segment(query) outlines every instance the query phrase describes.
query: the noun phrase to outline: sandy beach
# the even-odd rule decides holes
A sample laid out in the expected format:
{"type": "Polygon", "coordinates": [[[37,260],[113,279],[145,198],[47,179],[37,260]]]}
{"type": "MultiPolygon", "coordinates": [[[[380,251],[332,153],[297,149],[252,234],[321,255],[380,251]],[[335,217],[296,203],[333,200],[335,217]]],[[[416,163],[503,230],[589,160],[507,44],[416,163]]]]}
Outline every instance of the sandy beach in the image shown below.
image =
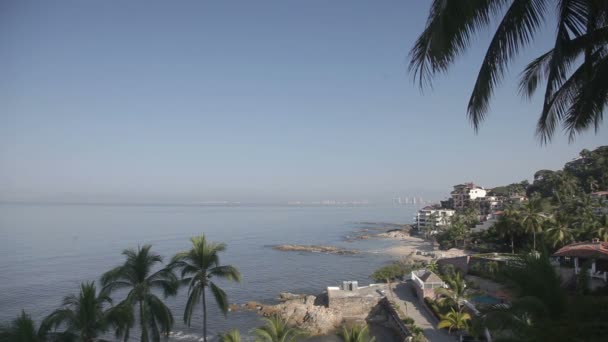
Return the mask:
{"type": "Polygon", "coordinates": [[[419,251],[423,253],[435,253],[436,258],[445,258],[454,257],[473,254],[472,252],[460,249],[454,248],[447,250],[440,250],[436,247],[434,248],[431,243],[421,238],[402,234],[398,237],[391,237],[395,239],[404,243],[403,244],[386,248],[378,251],[378,253],[381,253],[399,257],[410,255],[416,259],[428,261],[434,259],[430,256],[425,256],[421,254],[415,252],[419,251]]]}

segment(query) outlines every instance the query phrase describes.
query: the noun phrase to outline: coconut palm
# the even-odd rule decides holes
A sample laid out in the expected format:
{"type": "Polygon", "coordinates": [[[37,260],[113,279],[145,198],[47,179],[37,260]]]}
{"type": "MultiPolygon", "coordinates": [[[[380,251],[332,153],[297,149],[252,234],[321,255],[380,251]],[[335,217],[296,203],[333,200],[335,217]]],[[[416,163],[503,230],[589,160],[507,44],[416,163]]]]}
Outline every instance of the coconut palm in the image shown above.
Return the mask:
{"type": "Polygon", "coordinates": [[[552,243],[553,247],[557,247],[559,245],[564,245],[569,242],[573,241],[573,236],[572,229],[566,224],[562,221],[551,220],[547,224],[551,227],[546,230],[547,239],[552,243]]]}
{"type": "Polygon", "coordinates": [[[466,283],[462,276],[460,272],[456,271],[444,277],[443,279],[449,288],[447,289],[442,288],[436,289],[436,293],[441,294],[448,298],[458,305],[460,305],[460,300],[466,297],[466,283]]]}
{"type": "Polygon", "coordinates": [[[198,303],[202,301],[203,325],[203,338],[206,342],[207,334],[207,313],[206,288],[210,289],[220,310],[226,315],[228,310],[228,301],[226,293],[216,284],[211,279],[216,278],[239,281],[241,277],[239,272],[234,266],[226,265],[220,265],[219,253],[226,249],[226,245],[222,243],[214,243],[207,241],[204,235],[191,238],[192,247],[190,250],[179,253],[174,256],[170,265],[171,268],[181,270],[182,284],[188,284],[188,298],[184,312],[183,318],[185,323],[190,326],[193,310],[198,303]]]}
{"type": "Polygon", "coordinates": [[[218,338],[220,342],[241,342],[241,336],[239,331],[235,329],[233,329],[228,332],[223,334],[219,334],[218,338]]]}
{"type": "Polygon", "coordinates": [[[253,329],[256,336],[256,342],[295,342],[300,337],[304,336],[301,331],[288,325],[284,319],[277,315],[272,316],[264,319],[265,324],[263,326],[253,329]]]}
{"type": "Polygon", "coordinates": [[[558,125],[562,125],[571,138],[591,127],[599,129],[608,96],[608,57],[606,46],[608,39],[607,26],[608,2],[601,0],[567,0],[557,1],[535,0],[509,1],[500,0],[494,1],[483,0],[459,1],[433,0],[425,27],[416,41],[410,53],[411,62],[409,68],[420,87],[430,86],[434,76],[446,72],[456,59],[471,47],[476,33],[487,32],[488,27],[493,24],[497,25],[481,65],[468,105],[468,116],[476,131],[489,111],[489,103],[495,89],[503,78],[510,64],[534,39],[545,26],[546,18],[557,13],[557,26],[553,48],[533,60],[523,71],[519,87],[521,95],[529,99],[541,84],[546,83],[543,106],[537,125],[537,134],[542,142],[549,142],[558,125]]]}
{"type": "Polygon", "coordinates": [[[536,251],[536,234],[543,231],[543,221],[546,219],[543,213],[542,202],[541,198],[538,196],[532,196],[522,207],[520,213],[519,212],[521,225],[526,232],[533,234],[533,250],[536,251]]]}
{"type": "Polygon", "coordinates": [[[340,337],[343,342],[375,342],[375,338],[369,336],[368,325],[355,325],[349,328],[343,326],[341,331],[338,332],[338,336],[340,337]]]}
{"type": "Polygon", "coordinates": [[[502,215],[499,216],[497,221],[495,224],[495,228],[498,232],[501,237],[506,237],[510,238],[511,251],[514,255],[514,236],[521,233],[522,229],[518,215],[518,212],[512,206],[508,206],[508,207],[504,209],[502,215]]]}
{"type": "Polygon", "coordinates": [[[162,256],[152,253],[150,244],[136,249],[125,249],[122,254],[126,257],[124,264],[113,269],[102,275],[101,281],[104,286],[103,291],[110,293],[122,289],[129,289],[127,296],[119,305],[125,305],[130,307],[132,311],[138,308],[138,317],[141,330],[141,342],[160,341],[161,334],[168,335],[174,322],[173,316],[170,310],[162,300],[155,294],[153,290],[161,290],[165,298],[176,294],[179,284],[178,279],[170,269],[163,268],[154,272],[154,268],[162,263],[162,256]]]}
{"type": "Polygon", "coordinates": [[[450,312],[444,315],[441,315],[441,319],[438,325],[438,328],[447,328],[450,333],[452,329],[459,330],[464,330],[468,328],[468,323],[471,319],[471,317],[467,312],[457,311],[452,308],[451,307],[450,312]]]}
{"type": "Polygon", "coordinates": [[[45,341],[45,329],[37,329],[35,323],[28,314],[27,315],[23,310],[20,315],[15,318],[10,324],[4,325],[0,325],[0,342],[40,342],[45,341]]]}
{"type": "Polygon", "coordinates": [[[596,229],[596,237],[600,239],[602,241],[608,241],[608,215],[605,214],[600,217],[597,222],[596,229]]]}
{"type": "Polygon", "coordinates": [[[111,307],[112,301],[107,292],[102,291],[98,294],[94,282],[81,284],[79,296],[71,295],[65,297],[61,308],[56,310],[44,319],[41,325],[47,329],[56,329],[60,327],[65,327],[64,331],[60,333],[63,338],[76,341],[88,342],[98,340],[98,336],[102,335],[108,331],[112,326],[115,330],[117,338],[126,337],[126,333],[132,326],[134,321],[132,311],[127,305],[111,307]]]}

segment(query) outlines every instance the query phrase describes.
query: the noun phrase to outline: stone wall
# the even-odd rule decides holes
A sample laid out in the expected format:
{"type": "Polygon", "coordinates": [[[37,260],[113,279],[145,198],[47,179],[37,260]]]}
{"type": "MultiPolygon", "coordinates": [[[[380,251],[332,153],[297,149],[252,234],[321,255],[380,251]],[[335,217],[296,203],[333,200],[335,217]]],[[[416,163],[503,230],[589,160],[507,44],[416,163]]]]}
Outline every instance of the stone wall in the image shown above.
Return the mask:
{"type": "Polygon", "coordinates": [[[343,316],[353,316],[366,315],[370,312],[373,307],[377,305],[380,299],[379,297],[371,296],[329,296],[328,307],[331,309],[339,310],[343,316]]]}
{"type": "Polygon", "coordinates": [[[461,271],[465,274],[467,274],[468,273],[469,263],[470,256],[461,256],[459,257],[445,258],[437,260],[437,263],[440,267],[449,264],[453,265],[455,268],[461,271]]]}

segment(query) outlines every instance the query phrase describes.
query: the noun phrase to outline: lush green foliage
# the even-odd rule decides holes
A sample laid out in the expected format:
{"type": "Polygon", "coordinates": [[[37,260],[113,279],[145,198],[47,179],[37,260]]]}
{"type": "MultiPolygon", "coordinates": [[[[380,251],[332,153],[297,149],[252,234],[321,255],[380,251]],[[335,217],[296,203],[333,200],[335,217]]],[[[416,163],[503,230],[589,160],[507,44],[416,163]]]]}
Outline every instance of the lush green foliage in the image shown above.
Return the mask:
{"type": "Polygon", "coordinates": [[[239,331],[235,329],[233,329],[228,332],[223,334],[219,334],[218,339],[219,342],[241,342],[241,336],[239,331]]]}
{"type": "Polygon", "coordinates": [[[63,328],[63,331],[57,334],[62,340],[85,341],[93,341],[108,331],[113,327],[116,334],[116,338],[128,337],[127,331],[134,325],[133,313],[130,307],[124,304],[112,307],[112,300],[106,291],[97,292],[95,284],[93,282],[81,284],[79,296],[71,295],[64,298],[63,303],[61,308],[56,310],[42,321],[41,327],[47,331],[51,329],[63,328]]]}
{"type": "Polygon", "coordinates": [[[381,267],[376,270],[371,276],[371,278],[378,282],[385,282],[389,283],[395,280],[402,279],[410,273],[415,270],[420,269],[425,267],[425,264],[423,262],[415,260],[409,257],[406,257],[401,260],[393,262],[387,265],[381,267]]]}
{"type": "Polygon", "coordinates": [[[370,338],[368,329],[367,325],[354,325],[349,328],[345,326],[343,326],[341,331],[338,332],[338,336],[340,337],[343,342],[376,342],[375,338],[370,338]]]}
{"type": "Polygon", "coordinates": [[[503,270],[505,280],[516,296],[509,307],[494,307],[482,317],[483,324],[491,330],[496,340],[537,341],[600,341],[604,339],[608,329],[608,298],[598,296],[594,297],[586,296],[569,296],[561,285],[561,280],[546,255],[536,256],[529,255],[522,257],[503,270]]]}
{"type": "Polygon", "coordinates": [[[22,313],[9,324],[7,325],[0,326],[0,342],[40,342],[45,341],[46,335],[44,329],[37,329],[35,323],[23,310],[22,313]]]}
{"type": "Polygon", "coordinates": [[[304,336],[303,332],[298,329],[289,326],[286,321],[277,315],[275,315],[264,319],[265,323],[266,324],[253,330],[256,336],[256,342],[296,342],[300,337],[304,336]]]}
{"type": "Polygon", "coordinates": [[[441,319],[438,325],[438,328],[448,328],[448,331],[457,330],[465,330],[468,328],[471,317],[468,313],[461,311],[457,311],[452,308],[449,312],[441,316],[441,319]]]}

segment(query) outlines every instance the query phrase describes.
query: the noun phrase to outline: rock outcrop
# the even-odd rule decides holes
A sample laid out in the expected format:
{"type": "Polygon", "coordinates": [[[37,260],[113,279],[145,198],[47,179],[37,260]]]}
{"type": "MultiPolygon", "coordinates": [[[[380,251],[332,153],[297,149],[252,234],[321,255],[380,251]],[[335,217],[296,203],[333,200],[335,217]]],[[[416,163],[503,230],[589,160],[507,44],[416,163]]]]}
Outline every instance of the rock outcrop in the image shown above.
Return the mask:
{"type": "Polygon", "coordinates": [[[302,245],[286,244],[281,245],[272,246],[275,250],[284,251],[308,252],[334,254],[345,255],[351,255],[359,252],[355,250],[346,249],[334,246],[316,245],[302,245]]]}
{"type": "Polygon", "coordinates": [[[337,310],[328,308],[322,305],[315,305],[317,297],[311,295],[299,299],[289,300],[277,305],[272,306],[272,310],[267,310],[272,314],[277,314],[286,320],[288,324],[297,326],[312,335],[321,335],[326,334],[340,326],[343,320],[341,312],[337,310]]]}

